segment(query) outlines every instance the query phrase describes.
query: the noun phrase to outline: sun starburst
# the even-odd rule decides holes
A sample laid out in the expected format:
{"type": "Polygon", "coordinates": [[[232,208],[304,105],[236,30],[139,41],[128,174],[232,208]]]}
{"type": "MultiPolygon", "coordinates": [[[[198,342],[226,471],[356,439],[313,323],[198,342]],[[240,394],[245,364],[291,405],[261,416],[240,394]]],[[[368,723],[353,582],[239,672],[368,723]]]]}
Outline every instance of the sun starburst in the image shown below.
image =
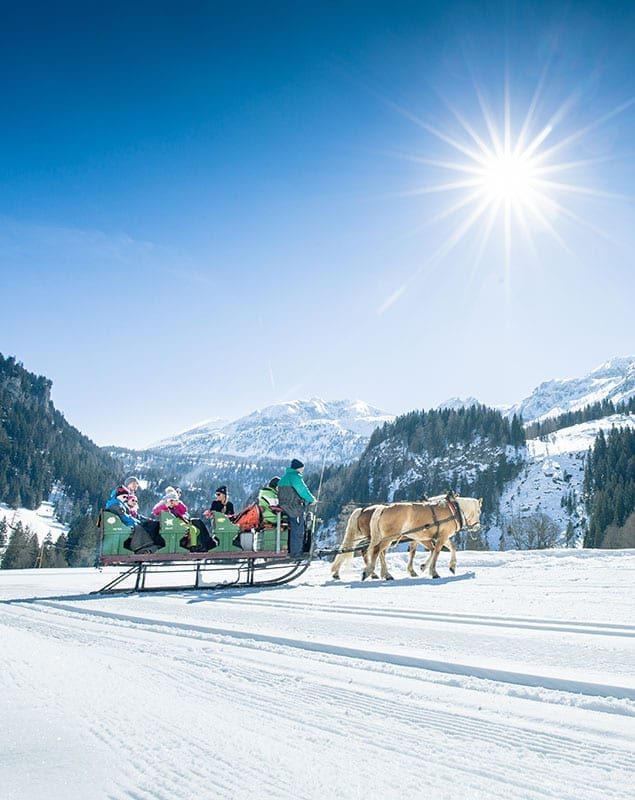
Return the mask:
{"type": "Polygon", "coordinates": [[[443,128],[432,125],[402,108],[396,108],[440,144],[446,153],[434,159],[428,155],[397,154],[402,157],[442,172],[446,179],[401,194],[423,194],[453,197],[453,201],[429,219],[427,224],[450,220],[453,226],[445,239],[418,270],[381,305],[380,314],[405,292],[406,285],[424,269],[440,262],[470,233],[475,233],[478,243],[475,259],[480,260],[495,231],[501,229],[505,283],[509,282],[512,263],[512,242],[515,234],[522,234],[532,252],[536,252],[534,237],[538,230],[545,232],[563,248],[570,249],[555,220],[566,220],[602,233],[574,210],[573,198],[577,196],[618,197],[575,181],[575,173],[607,160],[607,157],[566,159],[566,155],[583,138],[634,103],[635,97],[627,100],[586,125],[563,133],[564,123],[574,101],[569,97],[546,119],[540,123],[537,110],[544,80],[540,80],[521,123],[514,128],[509,88],[506,84],[502,107],[498,116],[491,111],[477,86],[476,93],[480,114],[473,123],[452,105],[445,103],[456,123],[443,128]]]}

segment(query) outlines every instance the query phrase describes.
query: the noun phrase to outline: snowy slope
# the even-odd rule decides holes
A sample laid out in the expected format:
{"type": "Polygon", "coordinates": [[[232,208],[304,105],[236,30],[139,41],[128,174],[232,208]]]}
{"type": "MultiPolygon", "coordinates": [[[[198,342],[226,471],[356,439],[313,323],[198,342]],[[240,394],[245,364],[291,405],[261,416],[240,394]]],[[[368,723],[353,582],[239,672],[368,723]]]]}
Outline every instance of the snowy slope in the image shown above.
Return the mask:
{"type": "Polygon", "coordinates": [[[53,543],[62,534],[67,534],[68,528],[56,519],[53,504],[44,501],[35,511],[22,508],[14,509],[0,502],[0,518],[6,518],[9,525],[12,526],[21,521],[24,527],[28,526],[37,536],[40,544],[50,532],[53,543]]]}
{"type": "Polygon", "coordinates": [[[390,798],[549,800],[626,800],[632,798],[635,775],[635,633],[632,585],[635,552],[561,550],[537,553],[459,553],[457,577],[449,577],[446,560],[440,559],[441,580],[406,578],[402,554],[389,554],[394,583],[360,583],[358,562],[339,584],[329,581],[327,564],[315,563],[298,582],[272,589],[100,597],[86,594],[107,582],[113,570],[48,570],[0,573],[0,672],[3,676],[0,775],[3,800],[35,799],[186,800],[193,797],[220,800],[302,800],[390,798]]]}
{"type": "Polygon", "coordinates": [[[510,408],[507,413],[510,417],[514,413],[521,414],[525,423],[542,418],[556,416],[565,412],[578,410],[587,405],[606,399],[617,403],[635,397],[635,356],[613,358],[600,366],[584,377],[565,380],[550,380],[539,385],[528,398],[510,408]]]}
{"type": "MultiPolygon", "coordinates": [[[[570,520],[576,531],[576,544],[581,544],[582,522],[585,518],[584,506],[581,499],[585,457],[600,430],[607,432],[613,427],[635,427],[635,416],[618,414],[594,421],[590,421],[559,430],[546,436],[543,440],[535,439],[527,441],[527,456],[525,468],[517,478],[506,486],[501,497],[499,508],[503,523],[513,516],[542,512],[555,521],[563,535],[570,520]],[[563,496],[574,491],[578,501],[574,512],[571,516],[562,505],[563,496]]],[[[493,526],[489,532],[489,546],[498,550],[501,528],[493,526]]]]}
{"type": "Polygon", "coordinates": [[[267,407],[219,428],[216,420],[213,425],[205,424],[155,444],[151,449],[172,455],[202,456],[221,453],[230,455],[288,459],[298,454],[310,454],[315,462],[320,462],[325,455],[328,463],[339,463],[351,461],[361,453],[374,429],[385,422],[393,420],[393,416],[372,407],[362,401],[325,401],[314,399],[306,401],[291,401],[267,407]]]}

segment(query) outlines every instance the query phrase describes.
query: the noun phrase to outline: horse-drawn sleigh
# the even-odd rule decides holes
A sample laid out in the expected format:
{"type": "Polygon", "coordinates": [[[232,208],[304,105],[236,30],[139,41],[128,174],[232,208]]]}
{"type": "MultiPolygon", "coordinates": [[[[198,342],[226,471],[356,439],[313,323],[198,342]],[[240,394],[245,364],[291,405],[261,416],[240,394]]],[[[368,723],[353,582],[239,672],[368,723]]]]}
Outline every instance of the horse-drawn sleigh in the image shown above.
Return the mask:
{"type": "Polygon", "coordinates": [[[125,566],[129,568],[100,590],[101,593],[117,591],[156,591],[168,588],[175,589],[227,588],[240,585],[274,585],[288,582],[306,570],[310,562],[310,554],[307,558],[290,560],[287,552],[288,528],[280,512],[276,513],[276,526],[266,525],[260,516],[249,528],[238,519],[232,519],[219,512],[213,512],[208,520],[212,534],[203,540],[193,524],[168,512],[160,513],[158,534],[152,547],[143,547],[131,552],[131,530],[115,513],[105,510],[100,513],[99,525],[101,534],[98,566],[125,566]],[[159,575],[190,574],[194,579],[187,585],[172,584],[169,580],[158,587],[147,584],[147,575],[159,575]],[[134,579],[134,586],[126,589],[121,585],[134,579]],[[210,573],[213,577],[212,581],[206,580],[210,573]]]}

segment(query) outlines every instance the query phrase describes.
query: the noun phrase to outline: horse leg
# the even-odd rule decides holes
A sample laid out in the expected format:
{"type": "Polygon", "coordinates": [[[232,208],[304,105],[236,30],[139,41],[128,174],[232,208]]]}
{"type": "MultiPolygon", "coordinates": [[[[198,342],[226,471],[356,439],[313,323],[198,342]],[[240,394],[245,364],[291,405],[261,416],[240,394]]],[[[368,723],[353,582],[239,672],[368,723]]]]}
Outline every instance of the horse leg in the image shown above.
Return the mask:
{"type": "Polygon", "coordinates": [[[394,580],[394,578],[389,572],[387,567],[386,554],[386,547],[382,546],[379,556],[381,571],[381,577],[386,580],[394,580]]]}
{"type": "Polygon", "coordinates": [[[433,555],[433,547],[434,545],[433,540],[426,540],[420,543],[429,551],[426,561],[422,564],[421,571],[422,576],[430,565],[433,555]]]}
{"type": "MultiPolygon", "coordinates": [[[[370,521],[370,545],[368,549],[368,557],[366,561],[366,565],[362,575],[362,581],[369,577],[375,572],[376,562],[381,549],[382,537],[379,523],[384,507],[379,507],[373,514],[370,521]]],[[[382,574],[384,568],[382,564],[382,574]]]]}
{"type": "MultiPolygon", "coordinates": [[[[367,569],[369,563],[368,554],[368,548],[366,548],[362,553],[362,555],[367,569]]],[[[367,576],[373,579],[378,579],[379,575],[374,571],[367,576]]]]}
{"type": "Polygon", "coordinates": [[[454,574],[456,573],[456,548],[454,544],[450,538],[445,545],[446,548],[450,550],[451,553],[449,567],[451,573],[454,574]]]}
{"type": "Polygon", "coordinates": [[[416,551],[417,546],[417,542],[412,540],[409,545],[409,554],[407,566],[407,570],[411,577],[416,577],[417,573],[414,567],[414,562],[416,551]]]}
{"type": "Polygon", "coordinates": [[[375,567],[378,556],[378,547],[375,545],[370,545],[364,557],[365,566],[362,575],[362,580],[366,580],[368,578],[376,577],[375,567]]]}
{"type": "MultiPolygon", "coordinates": [[[[340,549],[348,549],[352,548],[358,535],[358,519],[362,510],[363,509],[359,508],[354,510],[351,514],[348,520],[344,536],[340,545],[340,549]]],[[[331,567],[332,578],[335,580],[340,580],[340,571],[342,564],[353,556],[352,552],[347,552],[337,555],[331,567]]]]}
{"type": "Polygon", "coordinates": [[[436,565],[439,553],[446,543],[442,537],[438,537],[435,543],[430,556],[428,560],[429,562],[429,568],[430,574],[432,578],[439,578],[440,576],[436,569],[436,565]]]}

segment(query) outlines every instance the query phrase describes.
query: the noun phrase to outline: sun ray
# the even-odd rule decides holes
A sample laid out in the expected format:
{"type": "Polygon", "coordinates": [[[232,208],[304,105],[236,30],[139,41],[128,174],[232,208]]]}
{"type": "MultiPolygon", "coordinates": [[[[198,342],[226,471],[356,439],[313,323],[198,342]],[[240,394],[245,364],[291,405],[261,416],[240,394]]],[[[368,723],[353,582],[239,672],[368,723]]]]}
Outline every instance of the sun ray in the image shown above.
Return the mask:
{"type": "Polygon", "coordinates": [[[525,141],[529,133],[532,121],[536,112],[536,109],[547,77],[551,58],[545,64],[542,70],[531,100],[520,131],[518,137],[516,148],[516,155],[529,149],[525,145],[525,141]]]}
{"type": "Polygon", "coordinates": [[[576,127],[565,128],[566,121],[573,117],[583,98],[579,89],[569,93],[560,104],[540,118],[540,111],[547,101],[545,88],[550,77],[550,65],[547,61],[538,77],[519,125],[515,125],[515,106],[507,72],[503,77],[501,105],[494,111],[473,73],[472,80],[480,118],[473,119],[443,96],[439,98],[450,115],[451,125],[431,124],[404,110],[398,110],[436,141],[436,151],[423,154],[399,153],[399,157],[435,170],[441,179],[399,194],[397,196],[453,196],[438,213],[428,213],[433,200],[428,203],[424,229],[444,222],[449,230],[443,241],[381,305],[378,313],[383,313],[397,302],[414,280],[431,271],[462,242],[473,239],[474,251],[469,257],[471,281],[496,233],[500,233],[501,261],[505,291],[509,296],[517,252],[514,242],[515,230],[520,233],[533,260],[539,265],[538,232],[542,232],[567,253],[572,254],[563,223],[581,225],[594,233],[607,237],[606,233],[579,216],[574,209],[588,198],[632,200],[627,196],[588,185],[590,170],[598,165],[617,160],[615,155],[585,157],[583,140],[635,104],[635,96],[613,106],[596,118],[576,127]],[[584,174],[584,181],[576,180],[584,174]]]}
{"type": "Polygon", "coordinates": [[[486,158],[494,158],[494,153],[464,117],[448,101],[443,100],[444,103],[453,115],[479,148],[486,158]]]}
{"type": "Polygon", "coordinates": [[[579,140],[611,119],[624,111],[635,103],[635,96],[612,109],[598,119],[579,129],[552,146],[552,147],[542,151],[537,157],[540,161],[551,157],[562,149],[579,140]]]}
{"type": "Polygon", "coordinates": [[[628,196],[615,193],[578,185],[554,181],[542,178],[535,178],[535,184],[537,185],[564,192],[605,198],[627,200],[628,196]]]}

